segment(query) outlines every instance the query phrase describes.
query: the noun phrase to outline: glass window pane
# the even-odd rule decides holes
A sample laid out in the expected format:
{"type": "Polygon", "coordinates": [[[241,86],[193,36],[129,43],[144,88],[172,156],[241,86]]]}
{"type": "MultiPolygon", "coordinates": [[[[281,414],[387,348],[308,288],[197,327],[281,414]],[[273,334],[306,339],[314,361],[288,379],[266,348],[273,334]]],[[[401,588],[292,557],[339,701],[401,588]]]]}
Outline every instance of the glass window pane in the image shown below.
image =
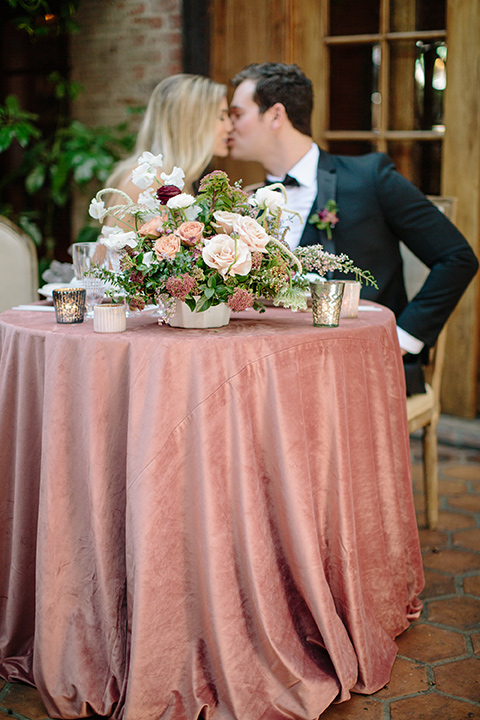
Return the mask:
{"type": "Polygon", "coordinates": [[[410,180],[426,194],[431,195],[440,195],[441,181],[442,141],[407,141],[403,142],[393,141],[388,143],[387,152],[395,164],[398,171],[410,180]]]}
{"type": "Polygon", "coordinates": [[[330,5],[330,35],[342,35],[375,33],[379,33],[379,12],[380,0],[363,0],[360,2],[357,0],[331,0],[330,5]]]}
{"type": "Polygon", "coordinates": [[[419,30],[437,30],[446,28],[446,0],[390,0],[390,30],[397,32],[419,30]]]}
{"type": "Polygon", "coordinates": [[[331,46],[330,51],[330,128],[334,130],[371,130],[376,124],[375,118],[378,114],[378,52],[373,45],[331,46]]]}
{"type": "Polygon", "coordinates": [[[443,117],[444,95],[447,79],[446,72],[447,50],[445,43],[438,41],[415,42],[411,41],[396,41],[391,43],[390,54],[390,85],[389,130],[430,130],[443,128],[443,117]]]}

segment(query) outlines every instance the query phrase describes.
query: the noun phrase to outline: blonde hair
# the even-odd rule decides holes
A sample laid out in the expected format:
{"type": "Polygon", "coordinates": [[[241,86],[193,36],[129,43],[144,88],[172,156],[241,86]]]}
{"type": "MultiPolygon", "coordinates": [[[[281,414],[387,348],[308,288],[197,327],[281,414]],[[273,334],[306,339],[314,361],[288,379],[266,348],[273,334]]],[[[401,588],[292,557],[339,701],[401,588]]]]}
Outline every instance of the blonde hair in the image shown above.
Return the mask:
{"type": "Polygon", "coordinates": [[[170,173],[175,165],[185,171],[185,192],[191,191],[193,182],[197,180],[212,159],[215,140],[216,121],[218,117],[220,104],[227,91],[226,87],[202,76],[187,74],[178,74],[164,79],[155,87],[149,100],[145,116],[138,132],[134,154],[117,164],[106,185],[116,187],[137,164],[138,157],[145,151],[163,155],[163,172],[170,173]]]}

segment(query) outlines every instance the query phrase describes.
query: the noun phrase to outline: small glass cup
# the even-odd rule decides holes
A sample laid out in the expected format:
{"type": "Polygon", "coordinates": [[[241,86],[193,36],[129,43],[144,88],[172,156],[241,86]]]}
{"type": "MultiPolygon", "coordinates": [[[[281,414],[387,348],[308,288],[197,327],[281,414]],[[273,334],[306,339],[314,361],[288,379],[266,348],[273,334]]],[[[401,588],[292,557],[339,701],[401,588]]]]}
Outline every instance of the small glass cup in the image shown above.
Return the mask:
{"type": "Polygon", "coordinates": [[[86,290],[82,288],[66,287],[62,288],[54,289],[52,293],[55,310],[56,322],[66,324],[80,323],[84,320],[86,297],[86,290]]]}
{"type": "Polygon", "coordinates": [[[101,303],[105,293],[105,284],[103,280],[94,274],[95,269],[101,269],[108,266],[108,256],[107,249],[102,243],[94,242],[88,242],[84,243],[74,243],[72,253],[75,277],[81,287],[86,288],[86,305],[87,307],[86,318],[93,318],[93,309],[95,305],[101,303]]]}
{"type": "Polygon", "coordinates": [[[361,288],[361,284],[359,281],[349,280],[343,280],[344,290],[340,315],[340,318],[354,318],[358,317],[358,308],[361,288]]]}
{"type": "Polygon", "coordinates": [[[337,327],[339,323],[340,314],[344,289],[344,284],[340,281],[319,280],[310,283],[312,301],[313,321],[313,326],[324,327],[337,327]]]}

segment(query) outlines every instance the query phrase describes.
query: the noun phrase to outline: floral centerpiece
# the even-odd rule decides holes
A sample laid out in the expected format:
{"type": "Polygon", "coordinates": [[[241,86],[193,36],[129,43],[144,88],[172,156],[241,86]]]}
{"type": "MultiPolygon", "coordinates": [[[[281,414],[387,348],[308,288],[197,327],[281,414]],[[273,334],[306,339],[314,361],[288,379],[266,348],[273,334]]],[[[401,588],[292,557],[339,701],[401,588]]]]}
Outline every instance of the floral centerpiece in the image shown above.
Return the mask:
{"type": "Polygon", "coordinates": [[[115,218],[115,226],[103,226],[100,240],[112,251],[115,265],[111,270],[97,270],[98,274],[114,286],[113,293],[123,291],[131,308],[143,309],[149,303],[163,303],[168,309],[178,301],[184,301],[192,311],[201,312],[220,303],[227,303],[231,310],[238,312],[250,307],[263,311],[263,298],[270,299],[275,304],[296,310],[307,308],[306,293],[310,286],[304,272],[317,272],[321,275],[336,269],[355,274],[356,278],[375,284],[370,272],[357,269],[347,256],[325,253],[320,245],[290,251],[284,239],[287,229],[282,222],[282,213],[287,212],[285,188],[279,184],[259,189],[250,198],[237,182],[232,186],[225,172],[215,171],[202,179],[196,197],[182,192],[184,172],[176,167],[171,174],[161,173],[159,182],[156,175],[162,166],[162,156],[146,152],[138,160],[139,165],[133,172],[132,181],[143,191],[135,204],[127,194],[113,188],[106,188],[98,192],[89,209],[90,215],[101,222],[109,215],[115,218]],[[109,194],[121,199],[121,203],[107,207],[102,197],[109,194]]]}

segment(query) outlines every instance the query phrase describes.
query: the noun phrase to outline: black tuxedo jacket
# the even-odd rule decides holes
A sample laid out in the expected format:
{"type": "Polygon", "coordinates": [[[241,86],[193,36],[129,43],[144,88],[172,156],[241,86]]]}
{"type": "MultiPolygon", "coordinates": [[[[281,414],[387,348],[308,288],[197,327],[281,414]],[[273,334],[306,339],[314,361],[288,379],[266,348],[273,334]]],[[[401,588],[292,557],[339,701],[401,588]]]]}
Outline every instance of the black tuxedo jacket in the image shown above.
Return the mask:
{"type": "MultiPolygon", "coordinates": [[[[330,198],[338,203],[338,222],[332,230],[333,247],[327,242],[326,233],[307,223],[299,245],[323,244],[326,250],[338,253],[346,253],[358,267],[369,270],[375,277],[379,289],[362,286],[361,297],[388,306],[396,314],[398,326],[425,343],[427,347],[433,346],[441,329],[478,268],[478,262],[468,242],[453,224],[412,184],[396,171],[392,161],[384,153],[374,153],[358,157],[336,156],[321,151],[318,169],[318,195],[311,212],[319,212],[330,198]],[[399,241],[403,241],[410,250],[431,269],[422,288],[412,300],[408,303],[404,285],[399,241]]],[[[346,278],[345,274],[338,274],[339,278],[346,278]]]]}

